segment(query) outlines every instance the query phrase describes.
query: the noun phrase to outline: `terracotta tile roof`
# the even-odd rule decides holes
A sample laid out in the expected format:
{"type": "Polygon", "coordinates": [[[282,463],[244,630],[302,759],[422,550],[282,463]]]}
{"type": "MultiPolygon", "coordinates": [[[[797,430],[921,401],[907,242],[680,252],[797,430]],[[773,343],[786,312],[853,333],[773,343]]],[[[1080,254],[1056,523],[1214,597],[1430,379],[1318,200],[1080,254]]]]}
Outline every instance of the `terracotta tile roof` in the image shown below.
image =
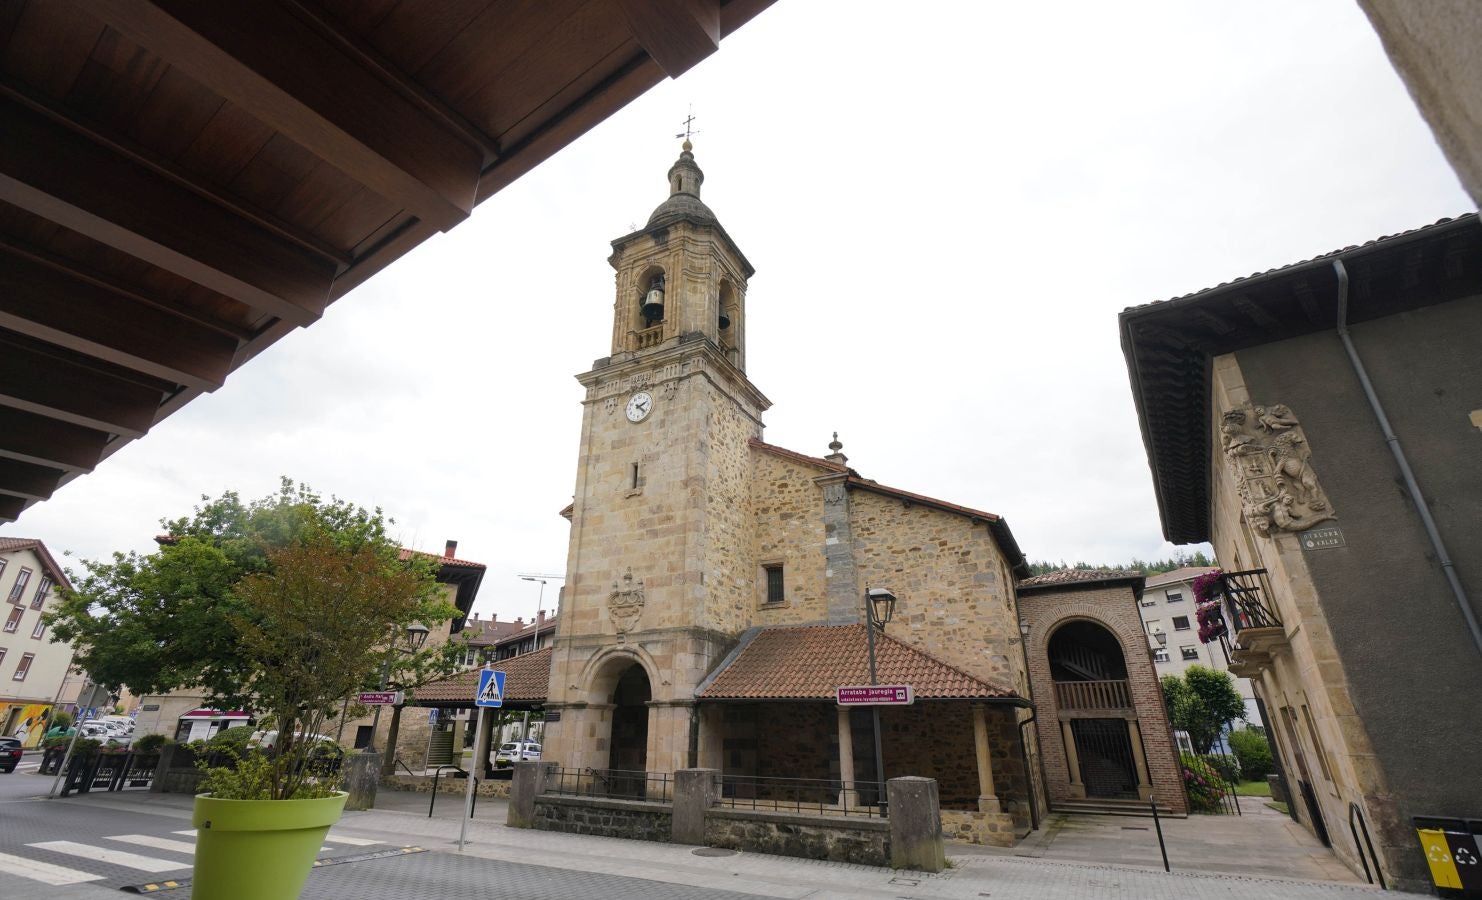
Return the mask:
{"type": "MultiPolygon", "coordinates": [[[[517,703],[527,704],[544,702],[547,695],[553,649],[548,647],[541,650],[495,662],[491,666],[506,673],[504,697],[506,704],[517,703]]],[[[461,706],[472,707],[480,676],[480,669],[473,669],[439,681],[429,683],[415,689],[413,703],[418,706],[461,706]]]]}
{"type": "MultiPolygon", "coordinates": [[[[857,624],[836,626],[803,626],[754,629],[743,636],[741,645],[706,682],[696,696],[704,700],[834,700],[837,686],[869,684],[866,625],[857,624]]],[[[876,635],[878,683],[911,684],[918,700],[959,699],[1007,701],[1020,700],[1012,690],[977,678],[886,635],[876,635]]]]}
{"type": "Polygon", "coordinates": [[[10,552],[31,549],[40,560],[47,575],[51,577],[53,584],[65,588],[71,589],[70,582],[62,570],[40,539],[0,537],[0,552],[10,552]]]}
{"type": "Polygon", "coordinates": [[[403,547],[400,551],[400,559],[409,559],[413,554],[435,560],[442,566],[477,569],[487,569],[486,565],[481,563],[449,557],[423,551],[417,551],[403,547]]]}
{"type": "Polygon", "coordinates": [[[1198,576],[1213,571],[1217,571],[1217,567],[1207,567],[1192,566],[1178,568],[1165,573],[1148,576],[1146,587],[1152,587],[1184,582],[1190,582],[1198,576]]]}
{"type": "Polygon", "coordinates": [[[1140,571],[1105,569],[1068,569],[1054,571],[1018,581],[1019,589],[1049,587],[1065,585],[1121,581],[1141,581],[1144,577],[1140,571]]]}
{"type": "Polygon", "coordinates": [[[779,446],[767,443],[758,439],[752,438],[749,442],[751,447],[779,456],[832,471],[853,473],[853,470],[846,466],[821,458],[795,452],[779,446]]]}
{"type": "Polygon", "coordinates": [[[513,621],[479,620],[467,619],[464,624],[470,643],[482,645],[491,645],[511,635],[519,633],[525,627],[519,622],[513,621]]]}

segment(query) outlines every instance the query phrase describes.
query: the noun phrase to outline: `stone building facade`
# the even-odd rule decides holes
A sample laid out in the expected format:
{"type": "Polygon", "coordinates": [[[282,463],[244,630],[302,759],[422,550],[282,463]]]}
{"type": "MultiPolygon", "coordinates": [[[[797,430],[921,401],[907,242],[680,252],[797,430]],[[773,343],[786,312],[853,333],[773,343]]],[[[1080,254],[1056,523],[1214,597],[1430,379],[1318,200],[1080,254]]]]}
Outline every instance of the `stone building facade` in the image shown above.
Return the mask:
{"type": "Polygon", "coordinates": [[[1455,699],[1473,695],[1482,675],[1482,494],[1482,372],[1477,365],[1482,313],[1482,225],[1469,214],[1121,315],[1123,339],[1167,538],[1176,543],[1211,542],[1223,573],[1208,610],[1235,673],[1253,680],[1299,822],[1326,841],[1360,877],[1377,869],[1390,885],[1422,890],[1430,884],[1427,855],[1416,835],[1414,818],[1482,819],[1482,778],[1474,777],[1482,706],[1455,699]]]}
{"type": "Polygon", "coordinates": [[[956,832],[1002,843],[1027,830],[1044,807],[1033,732],[1019,726],[1030,717],[1031,673],[1022,643],[1016,579],[1029,575],[1024,557],[1002,517],[880,484],[852,469],[836,436],[823,457],[797,453],[762,441],[762,415],[771,404],[745,375],[746,309],[752,267],[699,195],[703,176],[688,143],[668,174],[669,194],[642,229],[613,241],[615,291],[610,351],[578,379],[586,390],[571,525],[565,592],[545,707],[557,714],[546,730],[543,758],[566,767],[664,772],[702,764],[739,776],[802,777],[836,784],[839,803],[868,794],[877,769],[868,712],[837,707],[835,687],[867,682],[864,621],[866,590],[884,588],[897,599],[881,639],[902,678],[917,679],[917,705],[882,712],[882,767],[885,775],[930,774],[938,780],[956,832]]]}

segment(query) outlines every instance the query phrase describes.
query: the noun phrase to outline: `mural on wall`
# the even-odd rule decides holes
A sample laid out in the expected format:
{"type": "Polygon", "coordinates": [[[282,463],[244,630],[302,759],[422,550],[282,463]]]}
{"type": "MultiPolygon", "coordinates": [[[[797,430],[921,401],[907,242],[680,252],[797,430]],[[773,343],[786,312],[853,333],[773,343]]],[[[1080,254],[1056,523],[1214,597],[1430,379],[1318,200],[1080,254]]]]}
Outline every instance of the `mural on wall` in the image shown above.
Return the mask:
{"type": "Polygon", "coordinates": [[[30,749],[39,746],[49,726],[52,707],[48,704],[31,704],[21,707],[12,736],[19,738],[23,747],[30,749]]]}
{"type": "Polygon", "coordinates": [[[1259,534],[1270,537],[1272,532],[1300,532],[1322,522],[1336,518],[1310,464],[1310,451],[1298,420],[1287,405],[1258,406],[1248,404],[1225,411],[1222,416],[1221,441],[1227,465],[1234,479],[1241,500],[1244,519],[1259,534]]]}

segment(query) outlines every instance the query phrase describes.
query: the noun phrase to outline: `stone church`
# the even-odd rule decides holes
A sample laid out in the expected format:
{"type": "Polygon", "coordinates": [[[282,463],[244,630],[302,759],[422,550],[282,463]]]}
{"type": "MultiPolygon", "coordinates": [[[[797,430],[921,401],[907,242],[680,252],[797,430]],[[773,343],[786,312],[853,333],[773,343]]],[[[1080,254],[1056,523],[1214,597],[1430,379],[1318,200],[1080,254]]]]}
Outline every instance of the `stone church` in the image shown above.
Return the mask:
{"type": "Polygon", "coordinates": [[[578,378],[586,390],[571,530],[561,623],[551,659],[544,758],[567,768],[659,772],[702,766],[738,776],[812,779],[833,785],[831,801],[873,802],[876,763],[870,713],[835,704],[836,686],[868,683],[864,597],[870,588],[884,588],[898,598],[893,617],[877,641],[880,683],[911,683],[916,703],[881,710],[884,776],[912,774],[937,778],[948,832],[973,840],[1005,844],[1026,831],[1049,799],[1087,797],[1088,752],[1040,752],[1040,742],[1077,741],[1077,730],[1044,725],[1045,711],[1112,722],[1118,778],[1103,779],[1107,793],[1135,801],[1155,794],[1168,809],[1185,806],[1172,746],[1136,604],[1142,581],[1085,593],[1079,585],[1039,585],[1035,602],[1060,616],[1031,622],[1022,615],[1016,582],[1029,574],[1024,556],[1002,517],[879,484],[851,468],[836,435],[824,457],[798,453],[763,442],[763,415],[771,403],[746,375],[748,282],[754,268],[700,196],[704,176],[687,141],[668,174],[669,194],[641,229],[612,241],[616,282],[610,352],[578,378]],[[1052,696],[1059,678],[1122,683],[1123,690],[1077,692],[1091,707],[1040,706],[1038,737],[1027,728],[1038,696],[1052,696]],[[1079,666],[1032,665],[1025,644],[1054,648],[1048,636],[1073,620],[1079,666]],[[1094,645],[1115,648],[1116,664],[1099,668],[1094,645]]]}

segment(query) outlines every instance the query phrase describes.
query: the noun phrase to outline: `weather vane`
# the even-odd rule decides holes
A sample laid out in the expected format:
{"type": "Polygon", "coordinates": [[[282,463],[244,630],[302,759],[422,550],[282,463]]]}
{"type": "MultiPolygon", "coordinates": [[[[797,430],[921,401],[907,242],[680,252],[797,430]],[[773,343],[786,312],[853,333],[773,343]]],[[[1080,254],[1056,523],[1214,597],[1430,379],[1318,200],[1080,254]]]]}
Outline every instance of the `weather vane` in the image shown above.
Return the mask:
{"type": "Polygon", "coordinates": [[[688,116],[683,120],[685,127],[684,132],[675,135],[676,138],[683,138],[688,142],[692,135],[699,132],[692,128],[692,124],[696,118],[693,113],[691,106],[688,116]]]}

